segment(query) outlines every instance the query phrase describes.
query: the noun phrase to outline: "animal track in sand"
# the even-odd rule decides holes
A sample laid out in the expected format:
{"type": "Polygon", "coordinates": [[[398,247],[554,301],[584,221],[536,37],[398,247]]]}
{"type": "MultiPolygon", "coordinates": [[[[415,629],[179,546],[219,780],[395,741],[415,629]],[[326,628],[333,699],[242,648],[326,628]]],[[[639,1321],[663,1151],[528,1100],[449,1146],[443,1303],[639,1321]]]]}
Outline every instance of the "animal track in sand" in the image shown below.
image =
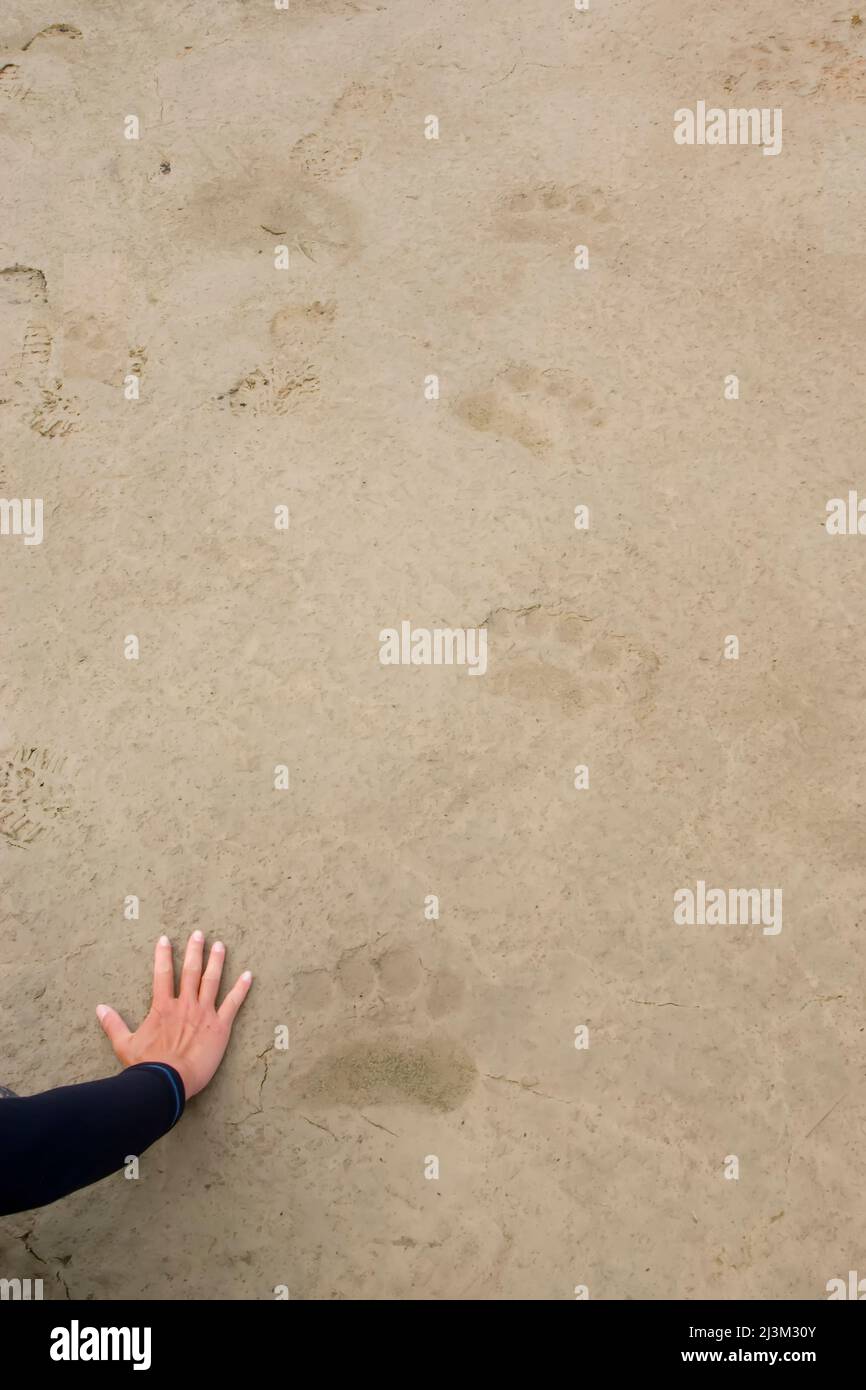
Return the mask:
{"type": "Polygon", "coordinates": [[[339,1036],[340,1042],[296,1081],[294,1095],[308,1105],[347,1105],[357,1108],[379,1103],[396,1103],[442,1110],[454,1109],[468,1096],[478,1072],[461,1044],[441,1034],[436,1025],[461,1010],[465,989],[464,980],[453,972],[428,970],[411,946],[396,946],[380,950],[364,945],[343,952],[333,968],[300,972],[295,979],[293,1013],[339,1036]]]}
{"type": "Polygon", "coordinates": [[[354,1018],[372,1018],[391,1023],[421,1011],[436,1021],[459,1009],[464,995],[464,984],[459,976],[447,970],[432,972],[425,967],[418,952],[407,946],[384,948],[377,953],[365,945],[344,951],[331,971],[320,969],[299,973],[295,979],[294,1005],[302,1014],[343,1013],[348,1005],[354,1018]]]}
{"type": "Polygon", "coordinates": [[[570,445],[577,431],[604,426],[605,414],[596,404],[592,388],[588,382],[561,368],[540,369],[530,365],[510,364],[485,388],[459,397],[454,408],[459,419],[476,431],[512,439],[533,454],[543,454],[558,444],[570,445]]]}
{"type": "Polygon", "coordinates": [[[475,1065],[459,1045],[434,1036],[423,1040],[388,1037],[342,1045],[328,1054],[295,1083],[293,1095],[308,1107],[345,1105],[358,1109],[377,1104],[397,1104],[446,1112],[457,1108],[471,1092],[477,1073],[475,1065]]]}
{"type": "Polygon", "coordinates": [[[275,313],[270,324],[270,332],[276,351],[283,352],[289,350],[304,356],[321,345],[336,317],[337,307],[334,300],[288,305],[275,313]]]}
{"type": "Polygon", "coordinates": [[[540,242],[560,244],[569,251],[574,245],[585,242],[592,231],[611,222],[612,214],[604,193],[599,189],[584,190],[575,185],[565,186],[549,181],[518,188],[503,196],[497,204],[497,222],[499,231],[505,239],[517,242],[540,242]]]}
{"type": "Polygon", "coordinates": [[[393,95],[387,88],[369,87],[353,81],[332,105],[331,110],[318,129],[300,138],[292,148],[292,156],[312,179],[338,178],[363,157],[364,149],[358,132],[367,132],[383,119],[393,103],[393,95]]]}
{"type": "Polygon", "coordinates": [[[179,204],[170,179],[161,181],[154,194],[162,206],[159,224],[166,241],[218,247],[220,252],[247,255],[252,245],[271,257],[277,244],[289,247],[290,259],[298,254],[314,264],[343,264],[351,255],[357,244],[354,212],[350,205],[291,163],[291,156],[269,146],[262,147],[261,133],[240,131],[228,141],[218,169],[211,167],[179,204]]]}
{"type": "Polygon", "coordinates": [[[856,27],[844,38],[787,39],[771,34],[760,42],[732,49],[726,72],[717,76],[724,92],[740,96],[746,107],[755,105],[751,95],[767,100],[789,93],[800,96],[841,97],[846,100],[866,97],[866,36],[861,38],[862,29],[856,27]]]}
{"type": "Polygon", "coordinates": [[[599,630],[599,621],[571,612],[536,605],[522,610],[497,609],[487,618],[489,661],[488,679],[492,693],[540,708],[550,705],[569,717],[595,707],[628,709],[635,717],[643,717],[653,708],[656,675],[660,664],[657,655],[636,635],[599,630]]]}

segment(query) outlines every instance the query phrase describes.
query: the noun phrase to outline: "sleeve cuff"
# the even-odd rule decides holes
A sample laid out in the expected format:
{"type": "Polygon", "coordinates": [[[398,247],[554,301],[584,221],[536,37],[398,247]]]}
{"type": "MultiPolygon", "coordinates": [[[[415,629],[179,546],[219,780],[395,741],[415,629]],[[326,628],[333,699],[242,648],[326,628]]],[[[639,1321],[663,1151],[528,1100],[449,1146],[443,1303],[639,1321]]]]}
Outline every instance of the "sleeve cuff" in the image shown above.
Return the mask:
{"type": "Polygon", "coordinates": [[[126,1070],[135,1070],[146,1069],[160,1073],[165,1079],[165,1083],[171,1094],[175,1109],[169,1128],[174,1127],[184,1111],[186,1099],[184,1083],[178,1071],[168,1064],[153,1062],[145,1062],[134,1065],[126,1070]]]}

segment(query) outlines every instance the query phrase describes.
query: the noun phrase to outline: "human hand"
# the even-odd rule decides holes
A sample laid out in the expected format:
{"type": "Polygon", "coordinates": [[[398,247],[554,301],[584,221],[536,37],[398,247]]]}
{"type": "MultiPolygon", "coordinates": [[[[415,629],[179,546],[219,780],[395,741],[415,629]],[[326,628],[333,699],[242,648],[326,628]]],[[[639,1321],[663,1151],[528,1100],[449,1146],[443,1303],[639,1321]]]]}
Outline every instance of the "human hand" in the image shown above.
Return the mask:
{"type": "Polygon", "coordinates": [[[172,947],[167,936],[161,936],[155,947],[152,1006],[147,1016],[136,1032],[131,1032],[116,1010],[104,1004],[97,1005],[96,1013],[117,1057],[125,1067],[148,1061],[165,1063],[175,1068],[183,1080],[187,1100],[205,1087],[213,1077],[226,1050],[234,1020],[249,990],[252,979],[251,971],[243,972],[217,1010],[215,1006],[225,959],[225,946],[217,940],[212,947],[207,966],[202,975],[204,940],[202,931],[194,931],[187,945],[178,994],[175,998],[172,947]]]}

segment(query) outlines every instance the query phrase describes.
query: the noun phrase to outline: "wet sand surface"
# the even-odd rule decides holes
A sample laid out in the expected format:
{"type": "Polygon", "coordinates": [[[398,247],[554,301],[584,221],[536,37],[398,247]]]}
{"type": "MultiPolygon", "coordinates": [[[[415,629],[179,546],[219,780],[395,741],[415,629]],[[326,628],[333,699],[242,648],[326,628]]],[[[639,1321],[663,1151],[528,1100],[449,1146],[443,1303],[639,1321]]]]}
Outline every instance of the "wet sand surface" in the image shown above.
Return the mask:
{"type": "Polygon", "coordinates": [[[864,1264],[863,932],[864,538],[828,535],[825,503],[866,485],[863,461],[866,29],[849,8],[800,0],[713,3],[537,0],[500,5],[412,0],[230,0],[10,3],[0,21],[0,124],[5,210],[0,236],[0,497],[44,500],[43,541],[0,536],[0,1082],[23,1094],[114,1070],[92,1010],[103,999],[135,1022],[146,1009],[153,939],[202,929],[256,976],[222,1069],[172,1133],[142,1156],[138,1181],[119,1174],[52,1207],[2,1222],[0,1275],[41,1277],[51,1298],[378,1299],[702,1298],[823,1298],[826,1282],[864,1264]],[[673,112],[697,105],[783,110],[782,149],[676,144],[673,112]],[[487,631],[488,668],[381,665],[379,632],[401,625],[487,631]],[[726,889],[781,888],[784,925],[675,923],[674,893],[701,882],[726,889]]]}

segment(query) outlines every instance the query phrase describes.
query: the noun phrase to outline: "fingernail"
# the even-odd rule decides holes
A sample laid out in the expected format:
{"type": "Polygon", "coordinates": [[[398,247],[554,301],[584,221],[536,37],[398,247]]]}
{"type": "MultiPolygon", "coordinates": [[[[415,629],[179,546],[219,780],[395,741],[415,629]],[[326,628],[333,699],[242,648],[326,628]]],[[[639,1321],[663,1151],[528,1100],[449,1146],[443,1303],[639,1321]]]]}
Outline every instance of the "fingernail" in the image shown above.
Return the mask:
{"type": "Polygon", "coordinates": [[[162,935],[159,939],[158,945],[163,946],[167,946],[170,944],[169,939],[166,935],[162,935]]]}
{"type": "Polygon", "coordinates": [[[109,1006],[100,1003],[96,1008],[96,1014],[99,1020],[102,1021],[109,1011],[109,1006]]]}
{"type": "Polygon", "coordinates": [[[213,951],[221,952],[225,950],[224,944],[220,941],[215,941],[213,947],[213,951]]]}
{"type": "Polygon", "coordinates": [[[204,938],[202,930],[195,930],[192,935],[194,941],[199,942],[203,941],[204,938]]]}
{"type": "Polygon", "coordinates": [[[241,978],[244,982],[249,983],[252,981],[252,972],[248,970],[243,972],[241,978]]]}

